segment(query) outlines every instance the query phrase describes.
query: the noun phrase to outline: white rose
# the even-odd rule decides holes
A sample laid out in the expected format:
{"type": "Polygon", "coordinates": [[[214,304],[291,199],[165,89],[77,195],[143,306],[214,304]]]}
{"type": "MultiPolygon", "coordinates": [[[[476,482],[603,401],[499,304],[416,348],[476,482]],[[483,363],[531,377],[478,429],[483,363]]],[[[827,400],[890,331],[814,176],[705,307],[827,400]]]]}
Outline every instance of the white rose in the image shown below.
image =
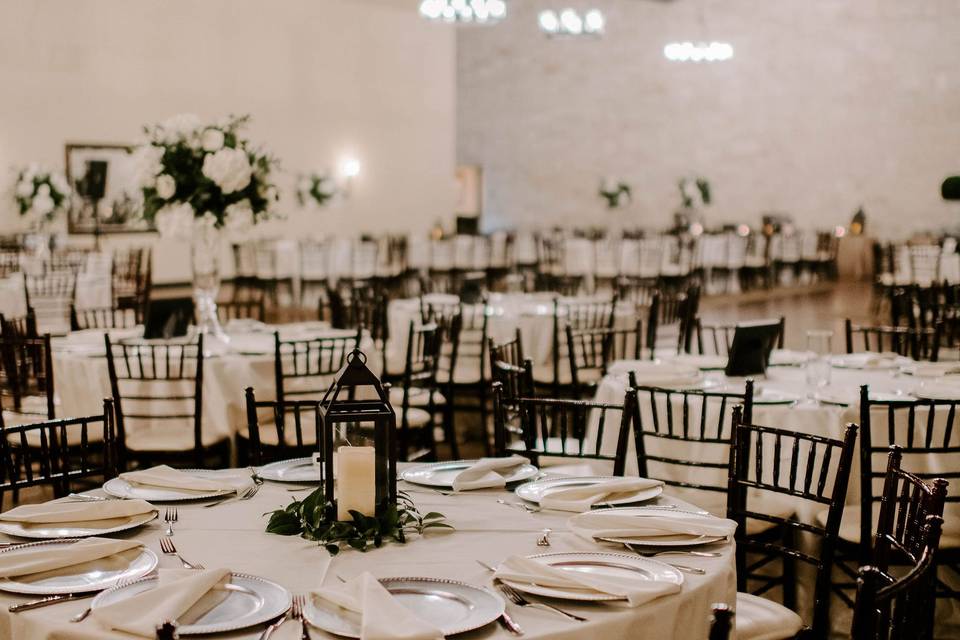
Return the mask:
{"type": "Polygon", "coordinates": [[[162,170],[162,160],[165,150],[161,147],[154,145],[145,145],[137,148],[133,155],[132,160],[137,183],[142,188],[148,188],[154,186],[156,177],[162,170]]]}
{"type": "Polygon", "coordinates": [[[221,191],[226,194],[242,190],[249,185],[252,174],[252,170],[249,161],[245,152],[239,149],[223,148],[215,153],[205,156],[203,165],[202,173],[220,187],[221,191]]]}
{"type": "Polygon", "coordinates": [[[263,196],[265,200],[269,203],[275,203],[278,197],[277,189],[271,185],[264,190],[263,196]]]}
{"type": "Polygon", "coordinates": [[[165,239],[188,240],[192,236],[195,214],[193,207],[187,202],[168,205],[159,210],[155,217],[155,223],[160,236],[165,239]]]}
{"type": "Polygon", "coordinates": [[[201,126],[201,121],[199,117],[194,114],[185,113],[172,116],[159,125],[164,129],[168,137],[172,137],[175,139],[184,138],[188,138],[198,130],[201,126]]]}
{"type": "Polygon", "coordinates": [[[49,184],[43,182],[37,189],[37,196],[49,196],[51,191],[49,184]]]}
{"type": "Polygon", "coordinates": [[[157,195],[161,198],[167,200],[173,197],[176,191],[176,183],[172,176],[166,174],[162,174],[156,180],[156,187],[157,195]]]}
{"type": "Polygon", "coordinates": [[[71,191],[70,187],[65,178],[58,173],[56,173],[51,175],[51,182],[55,190],[62,195],[68,195],[71,191]]]}
{"type": "Polygon", "coordinates": [[[55,204],[52,198],[48,195],[38,195],[33,199],[32,208],[41,216],[45,216],[49,214],[54,210],[55,204]]]}
{"type": "Polygon", "coordinates": [[[40,170],[39,163],[31,162],[27,167],[23,178],[31,182],[40,170]]]}
{"type": "Polygon", "coordinates": [[[210,128],[205,130],[202,135],[202,148],[208,152],[214,152],[218,151],[223,147],[224,141],[224,136],[223,132],[217,129],[210,128]]]}
{"type": "Polygon", "coordinates": [[[241,201],[230,205],[225,210],[224,226],[229,232],[242,233],[248,231],[255,223],[254,214],[253,210],[248,200],[245,199],[241,201]]]}
{"type": "Polygon", "coordinates": [[[16,195],[22,198],[26,198],[32,196],[34,191],[34,186],[32,182],[24,179],[17,183],[16,191],[16,195]]]}

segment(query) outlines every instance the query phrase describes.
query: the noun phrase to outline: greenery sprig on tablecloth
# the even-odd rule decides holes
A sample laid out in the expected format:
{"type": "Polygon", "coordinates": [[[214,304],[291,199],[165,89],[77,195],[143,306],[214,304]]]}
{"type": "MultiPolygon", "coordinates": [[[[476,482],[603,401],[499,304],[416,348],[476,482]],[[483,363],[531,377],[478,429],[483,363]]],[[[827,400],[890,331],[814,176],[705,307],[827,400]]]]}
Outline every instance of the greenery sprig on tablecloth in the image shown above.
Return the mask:
{"type": "Polygon", "coordinates": [[[408,494],[399,491],[397,504],[389,506],[382,516],[366,516],[354,510],[349,511],[353,521],[337,521],[327,517],[330,505],[325,499],[323,485],[300,501],[294,500],[285,508],[271,512],[266,532],[287,536],[298,535],[304,539],[316,541],[324,546],[331,555],[336,555],[345,546],[365,552],[371,544],[375,548],[381,547],[386,538],[401,543],[406,543],[406,536],[411,533],[422,534],[425,530],[433,528],[454,528],[445,522],[445,516],[437,512],[421,514],[408,494]]]}

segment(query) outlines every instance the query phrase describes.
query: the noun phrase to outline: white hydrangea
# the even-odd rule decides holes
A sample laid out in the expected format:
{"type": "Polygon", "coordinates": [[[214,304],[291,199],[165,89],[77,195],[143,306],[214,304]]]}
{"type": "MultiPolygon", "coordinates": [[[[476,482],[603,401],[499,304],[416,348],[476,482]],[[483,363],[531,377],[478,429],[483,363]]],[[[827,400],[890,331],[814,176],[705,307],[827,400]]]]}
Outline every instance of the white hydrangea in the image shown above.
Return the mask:
{"type": "Polygon", "coordinates": [[[243,233],[252,228],[255,222],[254,212],[250,204],[249,200],[245,199],[230,205],[225,209],[224,227],[228,232],[239,233],[243,233]]]}
{"type": "Polygon", "coordinates": [[[50,179],[54,189],[60,194],[65,196],[71,194],[71,189],[65,178],[60,173],[51,173],[50,179]]]}
{"type": "Polygon", "coordinates": [[[215,153],[205,156],[202,170],[203,175],[213,181],[225,195],[231,193],[242,190],[249,185],[252,175],[252,170],[246,153],[240,149],[223,148],[215,153]]]}
{"type": "Polygon", "coordinates": [[[201,140],[203,151],[214,153],[223,148],[225,136],[221,130],[213,128],[208,128],[203,132],[201,140]]]}
{"type": "Polygon", "coordinates": [[[24,178],[17,183],[16,190],[16,195],[22,198],[26,198],[31,196],[34,192],[34,186],[32,180],[28,180],[24,178]]]}
{"type": "Polygon", "coordinates": [[[40,216],[47,216],[54,210],[55,206],[54,200],[47,194],[39,194],[33,198],[32,209],[40,216]]]}
{"type": "Polygon", "coordinates": [[[144,145],[136,149],[132,159],[134,170],[138,185],[143,188],[148,188],[154,186],[158,174],[163,171],[162,160],[165,150],[161,147],[154,145],[144,145]]]}
{"type": "Polygon", "coordinates": [[[173,177],[167,174],[163,174],[156,178],[156,187],[157,195],[161,198],[167,200],[173,197],[176,191],[176,183],[173,177]]]}
{"type": "Polygon", "coordinates": [[[163,122],[160,125],[164,132],[176,139],[185,139],[196,133],[201,126],[201,120],[197,115],[189,113],[174,115],[163,122]]]}
{"type": "Polygon", "coordinates": [[[191,238],[194,229],[195,211],[188,201],[174,204],[170,204],[160,209],[155,215],[155,223],[160,236],[165,239],[187,240],[191,238]]]}
{"type": "Polygon", "coordinates": [[[37,191],[37,196],[45,197],[50,196],[51,190],[49,184],[43,183],[38,186],[37,191]]]}

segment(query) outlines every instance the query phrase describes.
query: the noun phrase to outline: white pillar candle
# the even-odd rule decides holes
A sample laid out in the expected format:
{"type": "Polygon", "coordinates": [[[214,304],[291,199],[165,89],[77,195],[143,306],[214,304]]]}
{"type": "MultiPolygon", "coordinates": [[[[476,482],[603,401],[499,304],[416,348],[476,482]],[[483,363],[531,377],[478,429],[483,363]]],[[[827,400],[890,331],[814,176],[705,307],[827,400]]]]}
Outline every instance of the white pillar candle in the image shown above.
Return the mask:
{"type": "Polygon", "coordinates": [[[352,519],[349,510],[355,510],[367,516],[375,515],[376,488],[375,461],[375,449],[369,446],[361,447],[342,446],[337,450],[336,481],[337,519],[343,521],[352,519]]]}

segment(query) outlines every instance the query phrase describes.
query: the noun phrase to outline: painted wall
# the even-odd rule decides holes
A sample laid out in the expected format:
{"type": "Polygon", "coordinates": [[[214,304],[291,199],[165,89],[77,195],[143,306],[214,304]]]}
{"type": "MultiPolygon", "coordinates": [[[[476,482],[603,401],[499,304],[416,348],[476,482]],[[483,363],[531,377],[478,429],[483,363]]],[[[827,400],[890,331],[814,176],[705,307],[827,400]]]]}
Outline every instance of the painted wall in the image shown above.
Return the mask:
{"type": "Polygon", "coordinates": [[[511,0],[507,20],[491,28],[461,29],[458,38],[458,160],[484,166],[485,227],[540,224],[601,225],[612,220],[596,192],[602,176],[622,177],[635,191],[633,206],[616,215],[619,224],[666,225],[679,203],[677,179],[691,173],[709,178],[717,200],[705,216],[708,223],[758,220],[764,210],[791,212],[801,226],[826,227],[847,222],[858,206],[864,205],[872,233],[893,236],[960,223],[960,205],[941,201],[938,188],[944,176],[960,173],[960,4],[950,0],[903,3],[897,0],[674,0],[572,0],[560,4],[533,0],[511,0]],[[569,6],[581,9],[596,6],[607,14],[607,33],[602,39],[547,39],[537,28],[537,12],[569,6]],[[666,61],[662,49],[667,42],[702,39],[732,42],[736,53],[731,61],[709,65],[666,61]]]}
{"type": "MultiPolygon", "coordinates": [[[[455,29],[424,22],[409,3],[359,0],[202,0],[70,0],[5,0],[0,6],[0,170],[34,160],[62,169],[64,142],[132,142],[145,125],[187,111],[212,119],[228,113],[251,113],[253,120],[248,133],[279,157],[287,174],[280,179],[288,219],[265,232],[281,234],[350,234],[374,230],[426,230],[438,218],[450,219],[455,197],[455,29]],[[293,193],[294,175],[305,170],[333,169],[345,155],[360,159],[363,173],[354,181],[349,199],[321,212],[298,212],[293,193]]],[[[189,271],[181,259],[187,252],[159,243],[158,280],[177,279],[189,271]]],[[[15,229],[19,221],[6,197],[0,203],[0,233],[15,229]]]]}

